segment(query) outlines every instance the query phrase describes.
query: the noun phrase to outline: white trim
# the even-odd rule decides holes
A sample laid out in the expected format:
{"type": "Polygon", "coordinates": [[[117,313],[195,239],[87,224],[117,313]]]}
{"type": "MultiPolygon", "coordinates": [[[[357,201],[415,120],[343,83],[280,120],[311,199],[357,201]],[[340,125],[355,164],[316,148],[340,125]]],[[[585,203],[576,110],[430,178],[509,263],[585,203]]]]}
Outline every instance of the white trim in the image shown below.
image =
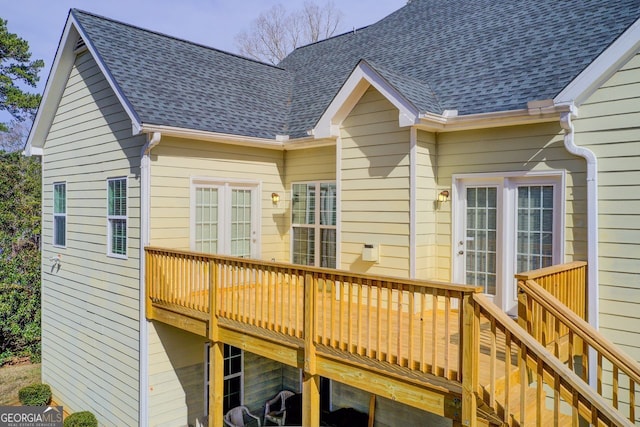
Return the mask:
{"type": "Polygon", "coordinates": [[[146,318],[146,263],[145,248],[150,242],[150,192],[151,170],[150,151],[161,142],[161,133],[155,133],[149,135],[147,143],[143,146],[140,156],[140,233],[139,256],[139,368],[139,426],[144,427],[148,426],[148,403],[149,399],[148,392],[149,350],[148,327],[149,323],[146,318]]]}
{"type": "Polygon", "coordinates": [[[36,114],[32,128],[27,139],[25,153],[36,154],[33,148],[40,148],[44,147],[45,140],[57,111],[55,107],[59,102],[65,89],[67,80],[76,58],[76,46],[79,36],[83,39],[87,48],[105,77],[132,122],[132,126],[135,134],[139,133],[140,127],[140,121],[132,106],[126,98],[87,35],[71,11],[66,22],[43,94],[42,100],[36,114]]]}
{"type": "Polygon", "coordinates": [[[72,13],[70,13],[69,18],[84,41],[86,46],[114,92],[123,108],[132,122],[133,134],[140,134],[141,123],[139,118],[132,106],[111,74],[97,50],[94,46],[90,37],[85,33],[83,28],[72,13]]]}
{"type": "Polygon", "coordinates": [[[129,201],[129,194],[128,177],[125,176],[106,178],[107,189],[107,195],[106,199],[107,203],[106,209],[107,211],[106,215],[107,225],[107,256],[112,258],[127,259],[129,251],[129,219],[128,215],[130,202],[129,201]],[[125,185],[126,199],[126,215],[109,215],[109,183],[113,181],[120,181],[124,179],[125,185]],[[125,254],[118,254],[113,252],[112,243],[112,235],[111,220],[125,220],[125,254]]]}
{"type": "Polygon", "coordinates": [[[195,243],[196,239],[195,230],[195,221],[196,209],[195,204],[197,188],[218,188],[218,253],[223,254],[231,254],[231,236],[230,232],[231,214],[230,216],[231,204],[232,190],[237,189],[251,190],[251,258],[259,259],[261,255],[261,204],[262,186],[260,182],[254,180],[232,179],[196,176],[190,177],[190,246],[191,250],[195,250],[195,243]]]}
{"type": "Polygon", "coordinates": [[[574,104],[579,106],[586,100],[605,82],[640,50],[640,19],[638,19],[576,77],[554,98],[554,102],[558,105],[567,104],[574,104]]]}
{"type": "Polygon", "coordinates": [[[51,126],[57,110],[54,106],[58,104],[61,98],[66,85],[66,81],[75,61],[75,55],[73,52],[79,36],[69,16],[65,25],[43,93],[42,99],[38,109],[30,132],[26,141],[25,151],[28,155],[32,154],[36,154],[34,149],[43,147],[47,135],[51,126]]]}
{"type": "Polygon", "coordinates": [[[53,189],[53,205],[52,214],[53,220],[52,229],[53,233],[52,240],[52,246],[56,248],[66,248],[67,238],[67,230],[68,226],[67,215],[68,210],[67,199],[67,181],[58,181],[52,183],[53,189]],[[56,214],[55,209],[55,199],[56,191],[55,189],[57,185],[64,185],[64,200],[65,210],[63,214],[56,214]],[[64,244],[62,245],[56,244],[56,217],[62,216],[65,220],[64,233],[64,244]]]}
{"type": "Polygon", "coordinates": [[[323,114],[311,132],[317,138],[338,137],[340,125],[370,86],[374,87],[394,105],[399,111],[399,127],[415,125],[418,121],[419,111],[399,92],[379,74],[363,59],[354,69],[323,114]]]}
{"type": "Polygon", "coordinates": [[[411,127],[410,132],[410,148],[409,152],[410,162],[410,190],[409,223],[409,278],[416,279],[417,251],[416,245],[417,243],[417,130],[415,127],[411,127]]]}
{"type": "Polygon", "coordinates": [[[336,140],[336,268],[341,270],[341,251],[342,215],[341,204],[342,182],[342,140],[340,136],[336,140]]]}
{"type": "Polygon", "coordinates": [[[145,133],[160,132],[164,135],[180,138],[194,139],[202,141],[214,142],[240,146],[269,149],[283,151],[289,151],[312,148],[331,146],[335,145],[335,138],[318,138],[313,136],[293,139],[289,139],[288,136],[279,135],[272,139],[222,133],[161,125],[142,124],[138,132],[145,133]]]}

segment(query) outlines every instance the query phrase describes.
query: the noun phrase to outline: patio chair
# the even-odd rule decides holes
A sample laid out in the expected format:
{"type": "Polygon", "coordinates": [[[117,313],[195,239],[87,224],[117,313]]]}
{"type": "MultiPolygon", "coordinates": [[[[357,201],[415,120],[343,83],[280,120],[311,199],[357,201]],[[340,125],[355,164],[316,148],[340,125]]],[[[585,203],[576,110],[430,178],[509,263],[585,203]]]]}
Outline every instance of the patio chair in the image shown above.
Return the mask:
{"type": "Polygon", "coordinates": [[[243,427],[255,424],[259,427],[261,426],[260,418],[250,413],[247,407],[243,406],[237,406],[228,411],[224,416],[223,420],[225,425],[229,427],[243,427]],[[255,420],[255,423],[252,421],[255,420]]]}
{"type": "Polygon", "coordinates": [[[294,395],[294,392],[287,390],[283,390],[271,399],[265,403],[264,422],[266,426],[267,421],[274,423],[280,426],[285,425],[286,411],[285,401],[290,397],[294,395]],[[279,403],[279,409],[277,404],[279,403]]]}

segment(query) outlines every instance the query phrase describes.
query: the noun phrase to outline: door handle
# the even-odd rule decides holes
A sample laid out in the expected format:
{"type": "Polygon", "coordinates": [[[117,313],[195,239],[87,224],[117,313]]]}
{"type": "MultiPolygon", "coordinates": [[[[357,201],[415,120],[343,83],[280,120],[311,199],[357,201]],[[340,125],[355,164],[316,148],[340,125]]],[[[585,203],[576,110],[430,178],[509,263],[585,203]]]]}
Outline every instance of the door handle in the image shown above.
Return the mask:
{"type": "Polygon", "coordinates": [[[463,255],[464,253],[463,249],[462,251],[461,249],[459,252],[458,250],[458,255],[463,255]]]}

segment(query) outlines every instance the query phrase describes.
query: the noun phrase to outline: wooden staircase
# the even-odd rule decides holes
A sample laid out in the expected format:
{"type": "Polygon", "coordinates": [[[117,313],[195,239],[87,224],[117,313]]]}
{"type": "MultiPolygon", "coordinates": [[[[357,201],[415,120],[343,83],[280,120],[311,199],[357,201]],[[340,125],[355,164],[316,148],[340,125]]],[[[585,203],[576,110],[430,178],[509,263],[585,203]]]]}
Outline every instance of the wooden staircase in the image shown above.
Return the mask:
{"type": "Polygon", "coordinates": [[[530,425],[635,425],[636,421],[636,385],[640,379],[640,364],[620,352],[615,345],[602,336],[585,321],[585,305],[578,296],[583,290],[571,288],[571,284],[583,286],[585,263],[573,263],[519,275],[519,326],[480,295],[474,295],[474,315],[480,326],[479,354],[489,354],[489,372],[479,378],[478,388],[479,406],[487,416],[478,415],[479,419],[485,419],[487,424],[515,426],[530,425]],[[590,356],[597,366],[596,391],[589,386],[588,368],[590,356]]]}

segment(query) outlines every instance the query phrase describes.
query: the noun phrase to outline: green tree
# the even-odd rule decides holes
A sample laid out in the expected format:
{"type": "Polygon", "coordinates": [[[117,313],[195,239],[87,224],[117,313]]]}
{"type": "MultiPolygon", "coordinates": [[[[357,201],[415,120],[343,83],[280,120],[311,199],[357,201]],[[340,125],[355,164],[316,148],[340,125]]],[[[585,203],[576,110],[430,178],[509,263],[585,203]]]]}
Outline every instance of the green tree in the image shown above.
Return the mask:
{"type": "MultiPolygon", "coordinates": [[[[0,111],[8,111],[16,120],[20,121],[32,117],[39,104],[41,95],[27,92],[20,88],[19,84],[35,87],[39,80],[38,73],[45,63],[41,60],[31,60],[28,42],[7,30],[7,20],[0,18],[0,111]]],[[[7,127],[5,123],[0,123],[0,131],[6,131],[7,127]]]]}
{"type": "Polygon", "coordinates": [[[40,256],[39,245],[41,225],[40,221],[41,201],[41,170],[38,158],[21,156],[20,152],[6,153],[0,151],[0,193],[2,197],[0,204],[0,365],[11,357],[25,355],[38,360],[40,352],[40,256]]]}

